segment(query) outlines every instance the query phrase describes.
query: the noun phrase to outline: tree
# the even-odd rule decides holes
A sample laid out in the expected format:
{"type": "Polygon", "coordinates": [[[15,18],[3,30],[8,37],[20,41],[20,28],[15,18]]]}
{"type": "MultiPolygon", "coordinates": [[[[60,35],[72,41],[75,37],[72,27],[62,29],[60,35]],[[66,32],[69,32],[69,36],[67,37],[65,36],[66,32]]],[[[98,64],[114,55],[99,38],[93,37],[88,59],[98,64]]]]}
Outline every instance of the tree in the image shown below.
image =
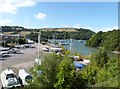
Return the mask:
{"type": "Polygon", "coordinates": [[[54,84],[55,88],[60,89],[75,89],[82,88],[82,89],[86,88],[85,82],[84,79],[83,80],[81,76],[78,71],[77,73],[73,64],[73,60],[69,57],[67,56],[69,55],[65,55],[63,59],[59,65],[58,67],[58,71],[56,79],[57,79],[56,83],[54,84]]]}
{"type": "Polygon", "coordinates": [[[30,86],[35,87],[39,87],[41,89],[49,89],[47,88],[54,89],[62,89],[66,88],[73,89],[78,89],[79,87],[84,88],[86,87],[84,79],[83,80],[79,72],[76,72],[73,64],[73,60],[67,55],[69,54],[65,54],[64,58],[61,54],[59,55],[53,54],[49,54],[51,55],[45,57],[42,61],[42,64],[40,65],[35,65],[35,66],[31,68],[31,72],[33,77],[33,81],[30,84],[30,86]]]}
{"type": "Polygon", "coordinates": [[[58,56],[54,54],[52,54],[44,58],[44,60],[43,60],[41,65],[35,65],[31,70],[31,72],[33,76],[33,81],[30,86],[39,87],[42,89],[53,88],[55,87],[53,86],[56,80],[56,77],[55,77],[57,74],[57,69],[59,64],[61,60],[61,56],[58,56]],[[41,73],[40,74],[37,72],[41,71],[41,73]]]}
{"type": "Polygon", "coordinates": [[[100,47],[97,53],[96,52],[95,58],[94,58],[97,63],[97,65],[101,67],[106,66],[107,63],[109,58],[108,59],[107,51],[105,49],[101,47],[101,49],[100,47]]]}
{"type": "Polygon", "coordinates": [[[105,49],[101,48],[100,48],[98,52],[96,54],[92,55],[90,59],[91,59],[91,61],[89,65],[84,68],[85,69],[81,71],[81,75],[83,78],[84,79],[85,79],[88,85],[88,87],[112,87],[116,89],[118,88],[118,80],[115,79],[117,79],[120,72],[119,73],[118,58],[109,58],[107,55],[107,51],[105,49]]]}

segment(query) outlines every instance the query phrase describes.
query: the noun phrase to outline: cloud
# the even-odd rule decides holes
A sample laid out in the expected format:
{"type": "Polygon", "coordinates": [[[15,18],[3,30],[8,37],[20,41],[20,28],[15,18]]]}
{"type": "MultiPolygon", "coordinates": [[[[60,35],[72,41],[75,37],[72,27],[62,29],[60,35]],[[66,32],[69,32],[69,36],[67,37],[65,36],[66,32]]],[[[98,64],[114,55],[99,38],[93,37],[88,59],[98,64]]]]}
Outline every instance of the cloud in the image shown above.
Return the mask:
{"type": "Polygon", "coordinates": [[[108,27],[97,29],[96,28],[97,33],[99,31],[108,32],[106,31],[111,31],[115,29],[118,29],[118,26],[114,26],[112,27],[108,27]]]}
{"type": "Polygon", "coordinates": [[[89,29],[95,32],[103,31],[104,32],[111,31],[115,29],[118,29],[118,26],[109,27],[99,28],[93,28],[85,26],[83,26],[79,24],[76,24],[72,26],[68,25],[64,25],[63,27],[68,28],[68,27],[73,28],[78,28],[76,29],[82,28],[89,29]]]}
{"type": "Polygon", "coordinates": [[[79,24],[76,24],[72,26],[66,25],[62,26],[66,28],[68,27],[75,28],[79,29],[79,28],[92,29],[91,27],[83,26],[79,24]]]}
{"type": "Polygon", "coordinates": [[[32,7],[36,5],[36,2],[32,0],[0,0],[0,13],[5,13],[16,14],[18,10],[18,8],[25,7],[32,7]]]}
{"type": "Polygon", "coordinates": [[[40,20],[44,20],[47,16],[46,14],[39,12],[41,13],[39,13],[36,15],[35,16],[36,18],[40,20]]]}
{"type": "Polygon", "coordinates": [[[0,20],[0,26],[10,25],[12,22],[12,20],[5,19],[1,19],[3,20],[0,20]]]}
{"type": "Polygon", "coordinates": [[[76,24],[72,27],[77,28],[79,29],[80,27],[81,29],[80,24],[76,24]]]}

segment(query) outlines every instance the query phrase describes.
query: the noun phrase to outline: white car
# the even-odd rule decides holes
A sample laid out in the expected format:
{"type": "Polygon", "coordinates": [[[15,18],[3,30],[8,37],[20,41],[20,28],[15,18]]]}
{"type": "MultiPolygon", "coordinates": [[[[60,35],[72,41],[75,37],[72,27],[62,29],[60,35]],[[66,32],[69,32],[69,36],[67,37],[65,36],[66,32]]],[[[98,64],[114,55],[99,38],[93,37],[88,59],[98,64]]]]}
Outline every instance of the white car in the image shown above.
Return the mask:
{"type": "Polygon", "coordinates": [[[6,69],[4,70],[3,70],[1,74],[1,78],[2,88],[14,88],[12,87],[20,88],[21,86],[19,79],[19,77],[17,77],[15,73],[14,73],[12,69],[6,69]]]}
{"type": "Polygon", "coordinates": [[[23,86],[28,85],[27,81],[31,81],[32,80],[32,76],[23,69],[20,69],[19,72],[19,74],[18,74],[20,78],[22,81],[22,85],[25,85],[23,86]]]}
{"type": "Polygon", "coordinates": [[[9,50],[8,52],[9,48],[6,48],[0,47],[0,57],[8,56],[9,54],[9,50]]]}
{"type": "Polygon", "coordinates": [[[16,48],[11,48],[7,51],[9,51],[9,53],[20,53],[20,49],[16,48]]]}
{"type": "Polygon", "coordinates": [[[42,50],[48,52],[49,50],[49,48],[45,47],[43,48],[42,49],[42,50]]]}

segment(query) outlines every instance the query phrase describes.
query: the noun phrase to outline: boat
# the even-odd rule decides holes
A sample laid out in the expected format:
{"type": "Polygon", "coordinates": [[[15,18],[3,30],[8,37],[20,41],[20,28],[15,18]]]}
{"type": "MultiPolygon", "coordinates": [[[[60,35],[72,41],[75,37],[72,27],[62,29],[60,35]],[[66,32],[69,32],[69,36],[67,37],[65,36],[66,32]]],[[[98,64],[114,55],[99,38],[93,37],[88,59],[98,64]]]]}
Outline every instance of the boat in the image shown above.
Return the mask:
{"type": "Polygon", "coordinates": [[[11,88],[20,88],[21,86],[20,80],[18,76],[15,74],[13,70],[8,68],[8,69],[3,70],[1,73],[0,78],[1,76],[2,89],[6,88],[4,89],[8,88],[6,89],[11,88]]]}
{"type": "Polygon", "coordinates": [[[21,80],[22,80],[22,84],[23,86],[28,85],[28,82],[32,80],[32,76],[28,73],[24,70],[26,69],[19,69],[19,74],[18,74],[21,80]]]}
{"type": "Polygon", "coordinates": [[[69,43],[62,41],[61,40],[60,45],[69,45],[69,43]]]}
{"type": "Polygon", "coordinates": [[[79,42],[83,42],[83,40],[79,40],[79,42]]]}

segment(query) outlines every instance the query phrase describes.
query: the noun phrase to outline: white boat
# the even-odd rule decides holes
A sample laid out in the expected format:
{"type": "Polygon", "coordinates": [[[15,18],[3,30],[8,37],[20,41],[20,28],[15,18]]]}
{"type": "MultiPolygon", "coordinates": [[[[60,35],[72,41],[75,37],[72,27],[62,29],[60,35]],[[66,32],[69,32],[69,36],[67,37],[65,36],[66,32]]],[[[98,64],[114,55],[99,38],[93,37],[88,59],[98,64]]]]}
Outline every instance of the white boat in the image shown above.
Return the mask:
{"type": "Polygon", "coordinates": [[[24,86],[29,84],[27,82],[32,80],[32,76],[28,73],[24,70],[26,69],[20,69],[19,72],[19,74],[18,74],[20,78],[22,81],[22,85],[24,85],[24,86]]]}
{"type": "Polygon", "coordinates": [[[19,79],[18,75],[17,77],[16,75],[13,71],[12,69],[6,69],[1,72],[1,77],[0,75],[1,79],[2,87],[3,88],[7,89],[5,88],[11,88],[15,87],[16,88],[20,88],[21,86],[19,79]]]}
{"type": "Polygon", "coordinates": [[[50,51],[62,51],[62,48],[52,47],[51,46],[50,51]]]}

